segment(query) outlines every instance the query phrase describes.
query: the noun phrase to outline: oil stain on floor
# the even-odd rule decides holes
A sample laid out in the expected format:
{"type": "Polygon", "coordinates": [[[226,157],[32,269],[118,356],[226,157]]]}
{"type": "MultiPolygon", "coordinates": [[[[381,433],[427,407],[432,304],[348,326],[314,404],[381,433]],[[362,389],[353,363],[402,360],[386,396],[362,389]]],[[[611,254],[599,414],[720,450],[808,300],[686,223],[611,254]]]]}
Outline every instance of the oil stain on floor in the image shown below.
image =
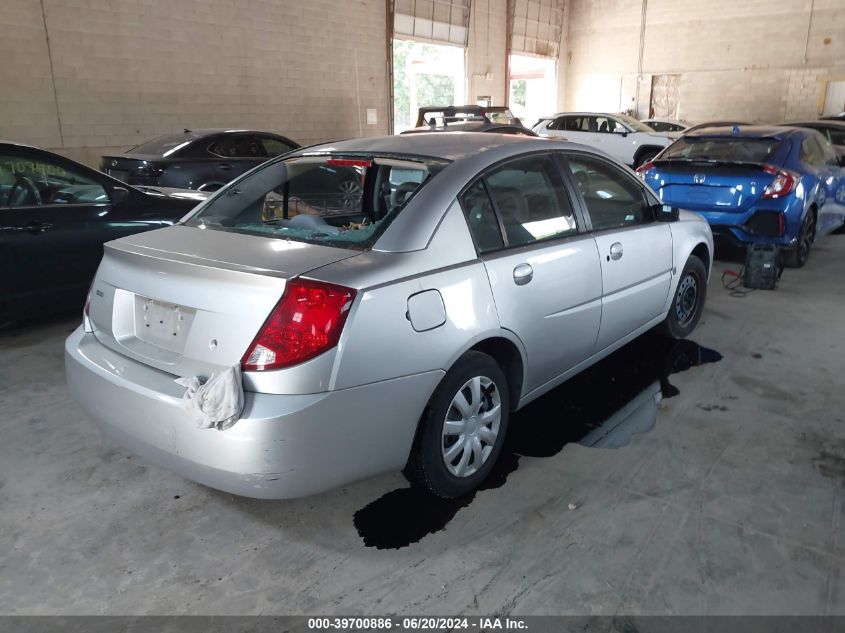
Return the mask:
{"type": "MultiPolygon", "coordinates": [[[[512,415],[505,445],[496,465],[480,488],[486,490],[501,487],[518,467],[522,456],[539,458],[555,456],[567,443],[583,442],[591,446],[600,444],[604,425],[651,386],[658,382],[663,398],[675,397],[680,391],[669,382],[670,375],[698,365],[719,361],[722,357],[719,353],[687,340],[674,340],[647,333],[512,415]]],[[[473,501],[475,493],[456,499],[441,499],[414,488],[401,488],[387,493],[354,513],[354,524],[366,546],[382,549],[398,549],[419,541],[426,536],[443,529],[459,511],[473,501]]]]}

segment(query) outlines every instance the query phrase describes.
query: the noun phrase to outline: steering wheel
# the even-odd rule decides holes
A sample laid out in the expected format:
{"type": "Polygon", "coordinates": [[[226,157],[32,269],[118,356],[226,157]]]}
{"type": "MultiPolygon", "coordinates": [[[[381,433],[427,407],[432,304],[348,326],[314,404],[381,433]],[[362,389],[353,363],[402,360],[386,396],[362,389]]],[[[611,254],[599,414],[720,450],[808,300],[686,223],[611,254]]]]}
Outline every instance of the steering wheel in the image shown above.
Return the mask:
{"type": "Polygon", "coordinates": [[[9,190],[7,197],[7,204],[10,206],[23,206],[31,197],[36,205],[40,206],[42,202],[41,196],[39,191],[30,178],[21,175],[17,175],[15,181],[9,190]],[[16,198],[25,192],[25,196],[18,200],[16,198]],[[16,191],[20,188],[20,192],[16,191]]]}

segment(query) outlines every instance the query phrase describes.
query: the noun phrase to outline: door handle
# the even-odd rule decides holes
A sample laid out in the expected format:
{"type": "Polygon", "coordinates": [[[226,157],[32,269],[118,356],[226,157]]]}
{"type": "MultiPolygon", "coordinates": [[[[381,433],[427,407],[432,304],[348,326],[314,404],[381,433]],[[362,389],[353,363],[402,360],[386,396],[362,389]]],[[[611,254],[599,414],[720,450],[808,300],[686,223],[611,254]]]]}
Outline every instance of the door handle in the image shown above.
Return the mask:
{"type": "Polygon", "coordinates": [[[533,268],[526,262],[515,267],[513,271],[513,277],[516,285],[524,285],[530,282],[533,277],[533,268]]]}
{"type": "Polygon", "coordinates": [[[611,245],[608,257],[607,258],[608,261],[613,260],[620,260],[623,254],[623,248],[621,243],[617,242],[611,245]]]}
{"type": "Polygon", "coordinates": [[[223,163],[224,164],[219,164],[219,169],[222,170],[231,170],[232,168],[233,167],[229,164],[223,163]]]}
{"type": "Polygon", "coordinates": [[[51,229],[54,226],[50,223],[38,222],[31,222],[23,226],[6,226],[0,227],[0,231],[15,232],[25,232],[35,234],[39,234],[51,229]]]}

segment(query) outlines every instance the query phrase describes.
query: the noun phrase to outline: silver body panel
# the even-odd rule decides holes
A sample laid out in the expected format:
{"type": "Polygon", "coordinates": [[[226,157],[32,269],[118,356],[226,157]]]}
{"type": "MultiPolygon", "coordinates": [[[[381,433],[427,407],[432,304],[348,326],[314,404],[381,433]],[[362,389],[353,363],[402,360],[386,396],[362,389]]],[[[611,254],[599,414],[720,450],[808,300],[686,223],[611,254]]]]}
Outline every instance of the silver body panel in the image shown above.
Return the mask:
{"type": "MultiPolygon", "coordinates": [[[[405,466],[422,411],[444,374],[464,352],[491,338],[509,346],[523,362],[513,402],[518,409],[660,322],[667,314],[681,269],[694,248],[706,248],[709,269],[713,245],[709,226],[700,216],[682,211],[679,221],[580,234],[478,256],[458,196],[472,179],[500,161],[530,152],[588,151],[581,145],[515,137],[459,133],[364,139],[333,144],[331,151],[426,155],[453,161],[417,194],[369,250],[360,251],[181,226],[146,233],[110,243],[92,288],[90,319],[66,341],[68,383],[86,412],[109,434],[134,451],[189,478],[240,495],[271,498],[302,496],[405,466]],[[227,431],[197,430],[181,407],[182,388],[172,382],[177,376],[205,375],[238,362],[283,294],[287,280],[298,276],[355,288],[356,295],[337,346],[309,361],[277,371],[245,372],[246,408],[240,421],[227,431]],[[173,314],[158,306],[177,307],[177,322],[156,324],[148,315],[173,314]]],[[[331,150],[325,146],[301,151],[304,155],[331,150]]]]}

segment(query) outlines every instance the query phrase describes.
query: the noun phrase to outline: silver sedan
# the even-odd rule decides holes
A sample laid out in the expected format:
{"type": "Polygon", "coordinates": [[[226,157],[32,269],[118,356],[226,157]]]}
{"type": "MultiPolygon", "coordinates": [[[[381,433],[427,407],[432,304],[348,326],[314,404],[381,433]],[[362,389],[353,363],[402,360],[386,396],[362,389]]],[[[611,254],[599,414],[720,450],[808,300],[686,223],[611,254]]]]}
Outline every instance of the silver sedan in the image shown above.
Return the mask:
{"type": "Polygon", "coordinates": [[[699,216],[666,206],[628,169],[596,150],[565,142],[484,134],[457,133],[397,136],[347,141],[301,150],[267,162],[220,190],[175,226],[109,242],[92,286],[83,324],[66,341],[67,378],[73,393],[90,417],[116,441],[153,462],[209,486],[249,497],[284,498],[307,495],[385,472],[402,470],[412,483],[446,498],[467,494],[485,479],[500,454],[512,413],[652,327],[681,338],[695,329],[703,308],[713,249],[711,230],[699,216]],[[240,365],[245,395],[241,418],[228,430],[198,429],[181,406],[185,389],[174,378],[207,376],[240,365]],[[351,180],[360,186],[340,190],[336,183],[351,180]]]}

